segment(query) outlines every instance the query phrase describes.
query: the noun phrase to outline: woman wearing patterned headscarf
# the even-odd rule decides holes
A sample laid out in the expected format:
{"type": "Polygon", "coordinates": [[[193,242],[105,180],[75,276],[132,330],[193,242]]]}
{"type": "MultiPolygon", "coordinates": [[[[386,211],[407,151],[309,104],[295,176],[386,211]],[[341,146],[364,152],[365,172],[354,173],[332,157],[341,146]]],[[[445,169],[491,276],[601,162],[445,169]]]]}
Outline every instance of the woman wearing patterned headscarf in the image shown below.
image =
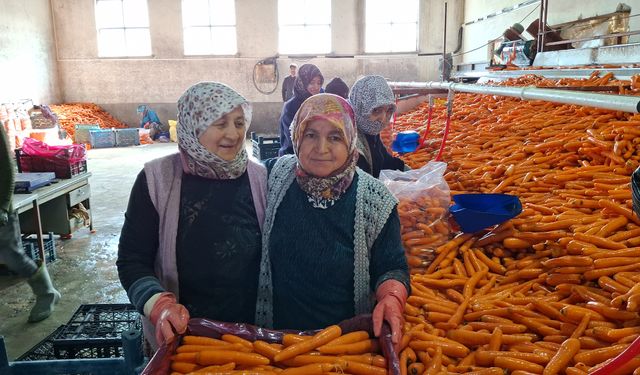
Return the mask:
{"type": "Polygon", "coordinates": [[[318,67],[312,64],[304,64],[299,68],[298,75],[295,80],[294,85],[294,96],[284,104],[280,119],[280,143],[279,156],[287,154],[293,154],[293,148],[291,140],[291,132],[290,128],[293,118],[303,102],[308,98],[313,95],[320,93],[324,82],[324,78],[318,67]]]}
{"type": "Polygon", "coordinates": [[[261,251],[261,231],[264,214],[266,187],[266,169],[261,165],[249,160],[244,145],[246,132],[251,119],[251,106],[241,95],[226,85],[215,82],[201,82],[187,89],[177,103],[179,124],[178,129],[179,152],[147,163],[136,179],[131,194],[120,239],[117,265],[120,279],[131,301],[144,317],[145,336],[154,346],[172,338],[175,333],[184,333],[189,316],[233,322],[253,322],[261,251]]]}
{"type": "Polygon", "coordinates": [[[353,86],[349,95],[349,100],[354,109],[358,131],[358,148],[361,156],[358,162],[358,166],[378,179],[381,169],[405,170],[405,165],[402,160],[389,154],[380,137],[380,132],[388,125],[391,118],[396,109],[393,93],[383,76],[371,75],[359,79],[353,86]]]}
{"type": "Polygon", "coordinates": [[[294,154],[266,161],[269,172],[268,189],[256,321],[258,325],[283,329],[305,330],[322,328],[358,314],[369,313],[377,299],[373,317],[375,331],[378,335],[384,318],[392,325],[394,343],[399,341],[403,310],[409,287],[408,269],[400,238],[400,228],[396,200],[380,182],[356,167],[358,156],[353,111],[347,101],[333,94],[320,94],[311,97],[304,102],[293,120],[292,135],[294,154]]]}

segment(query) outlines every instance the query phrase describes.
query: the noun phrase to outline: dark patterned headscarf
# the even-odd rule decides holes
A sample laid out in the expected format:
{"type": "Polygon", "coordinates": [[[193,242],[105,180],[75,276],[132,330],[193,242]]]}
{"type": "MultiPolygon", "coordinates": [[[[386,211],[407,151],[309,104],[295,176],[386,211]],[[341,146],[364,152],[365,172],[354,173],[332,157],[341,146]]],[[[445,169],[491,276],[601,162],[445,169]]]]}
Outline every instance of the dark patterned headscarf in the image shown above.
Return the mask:
{"type": "Polygon", "coordinates": [[[326,177],[316,177],[308,174],[298,162],[296,172],[296,179],[302,190],[306,192],[310,202],[316,208],[327,208],[333,205],[351,185],[355,172],[358,156],[358,151],[356,147],[357,137],[354,114],[350,104],[344,99],[336,95],[322,93],[309,97],[300,107],[292,123],[292,139],[295,156],[298,156],[304,133],[309,123],[314,120],[323,119],[328,121],[336,127],[342,134],[349,154],[344,164],[330,175],[326,177]]]}
{"type": "Polygon", "coordinates": [[[371,121],[368,117],[374,109],[383,105],[394,105],[394,112],[396,108],[393,92],[383,77],[378,75],[370,75],[362,78],[355,82],[349,95],[349,100],[355,113],[357,126],[359,130],[368,135],[377,135],[389,124],[384,124],[379,121],[371,121]]]}
{"type": "Polygon", "coordinates": [[[333,94],[340,96],[345,99],[348,99],[349,93],[349,88],[347,84],[339,77],[335,77],[326,85],[325,92],[333,94]]]}
{"type": "Polygon", "coordinates": [[[324,82],[324,78],[322,74],[317,66],[313,64],[304,64],[299,68],[298,73],[294,82],[294,95],[300,98],[305,99],[311,96],[311,93],[308,92],[307,88],[311,81],[316,77],[320,77],[321,83],[322,85],[324,82]]]}
{"type": "Polygon", "coordinates": [[[245,98],[230,87],[224,84],[216,82],[200,82],[187,89],[180,98],[177,104],[179,125],[177,131],[179,147],[185,173],[213,179],[234,179],[239,177],[246,171],[248,156],[244,146],[240,149],[234,160],[228,161],[209,151],[199,142],[199,136],[206,131],[209,126],[226,114],[232,112],[236,107],[241,107],[244,114],[246,127],[248,128],[252,117],[252,109],[249,103],[245,98]]]}

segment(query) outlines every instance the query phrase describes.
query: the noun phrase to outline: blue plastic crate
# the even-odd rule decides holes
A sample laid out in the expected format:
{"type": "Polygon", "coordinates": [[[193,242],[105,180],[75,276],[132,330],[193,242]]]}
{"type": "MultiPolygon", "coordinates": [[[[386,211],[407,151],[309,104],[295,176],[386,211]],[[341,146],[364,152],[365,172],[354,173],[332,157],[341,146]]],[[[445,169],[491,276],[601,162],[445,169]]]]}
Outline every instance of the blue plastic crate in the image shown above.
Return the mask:
{"type": "Polygon", "coordinates": [[[139,129],[135,128],[130,128],[128,129],[115,129],[115,143],[116,147],[122,147],[138,145],[140,144],[139,129]]]}
{"type": "Polygon", "coordinates": [[[101,129],[97,130],[89,130],[90,146],[93,148],[102,148],[115,147],[116,143],[116,134],[113,130],[109,129],[101,129]]]}
{"type": "MultiPolygon", "coordinates": [[[[24,250],[27,255],[28,256],[35,261],[40,260],[40,256],[37,238],[33,237],[23,237],[22,240],[24,250]]],[[[57,257],[54,235],[53,231],[48,233],[49,234],[44,235],[43,242],[44,242],[46,262],[49,263],[55,261],[57,257]]]]}

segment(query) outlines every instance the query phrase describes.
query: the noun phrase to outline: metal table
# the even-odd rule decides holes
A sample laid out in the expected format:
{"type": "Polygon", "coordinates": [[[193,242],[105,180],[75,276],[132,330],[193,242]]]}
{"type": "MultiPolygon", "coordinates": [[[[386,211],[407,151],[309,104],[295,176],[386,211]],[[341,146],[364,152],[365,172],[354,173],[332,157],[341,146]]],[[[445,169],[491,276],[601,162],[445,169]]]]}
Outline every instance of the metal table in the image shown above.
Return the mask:
{"type": "MultiPolygon", "coordinates": [[[[24,226],[28,228],[30,233],[35,233],[37,237],[39,248],[40,259],[46,259],[44,252],[43,227],[43,215],[47,218],[52,218],[47,222],[52,222],[55,228],[60,227],[59,218],[67,215],[67,209],[69,205],[73,205],[80,201],[85,202],[90,209],[90,189],[88,180],[92,173],[84,173],[69,179],[65,179],[57,180],[53,183],[35,190],[29,194],[13,194],[13,209],[19,214],[24,214],[25,218],[20,218],[22,228],[23,224],[29,224],[24,226]]],[[[89,227],[93,231],[93,222],[91,219],[89,227]]],[[[46,226],[51,224],[45,223],[46,226]]]]}

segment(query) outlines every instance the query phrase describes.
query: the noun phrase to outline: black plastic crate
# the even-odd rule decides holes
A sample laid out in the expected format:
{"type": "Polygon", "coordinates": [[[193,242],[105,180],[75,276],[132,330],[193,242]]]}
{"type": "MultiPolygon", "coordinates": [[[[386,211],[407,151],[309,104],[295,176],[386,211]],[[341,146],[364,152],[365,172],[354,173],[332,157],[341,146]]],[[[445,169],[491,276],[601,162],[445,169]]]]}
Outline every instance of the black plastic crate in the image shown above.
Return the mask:
{"type": "MultiPolygon", "coordinates": [[[[47,264],[54,261],[58,258],[57,257],[54,235],[53,231],[48,233],[49,234],[43,235],[44,249],[47,264]]],[[[22,240],[24,251],[30,258],[36,261],[40,260],[40,256],[38,242],[37,238],[33,237],[23,237],[22,240]]]]}
{"type": "Polygon", "coordinates": [[[62,325],[44,339],[35,345],[15,360],[19,361],[50,360],[57,359],[54,354],[53,345],[53,338],[65,327],[62,325]]]}
{"type": "Polygon", "coordinates": [[[263,160],[276,157],[278,156],[278,152],[280,148],[280,142],[279,137],[268,137],[256,134],[255,132],[251,132],[252,146],[252,153],[254,157],[260,160],[263,160]]]}
{"type": "MultiPolygon", "coordinates": [[[[38,243],[36,238],[24,237],[22,239],[23,249],[24,253],[30,258],[34,260],[40,260],[38,243]]],[[[48,233],[49,238],[43,238],[44,243],[45,247],[45,251],[46,259],[47,263],[54,262],[57,258],[57,256],[54,237],[52,232],[48,233]]],[[[9,269],[6,265],[0,265],[0,276],[13,276],[17,274],[9,269]]]]}
{"type": "Polygon", "coordinates": [[[81,305],[61,331],[57,333],[53,339],[53,348],[56,358],[72,359],[77,358],[110,358],[123,356],[121,336],[123,332],[133,329],[141,330],[141,319],[134,306],[130,304],[90,304],[81,305]]]}

